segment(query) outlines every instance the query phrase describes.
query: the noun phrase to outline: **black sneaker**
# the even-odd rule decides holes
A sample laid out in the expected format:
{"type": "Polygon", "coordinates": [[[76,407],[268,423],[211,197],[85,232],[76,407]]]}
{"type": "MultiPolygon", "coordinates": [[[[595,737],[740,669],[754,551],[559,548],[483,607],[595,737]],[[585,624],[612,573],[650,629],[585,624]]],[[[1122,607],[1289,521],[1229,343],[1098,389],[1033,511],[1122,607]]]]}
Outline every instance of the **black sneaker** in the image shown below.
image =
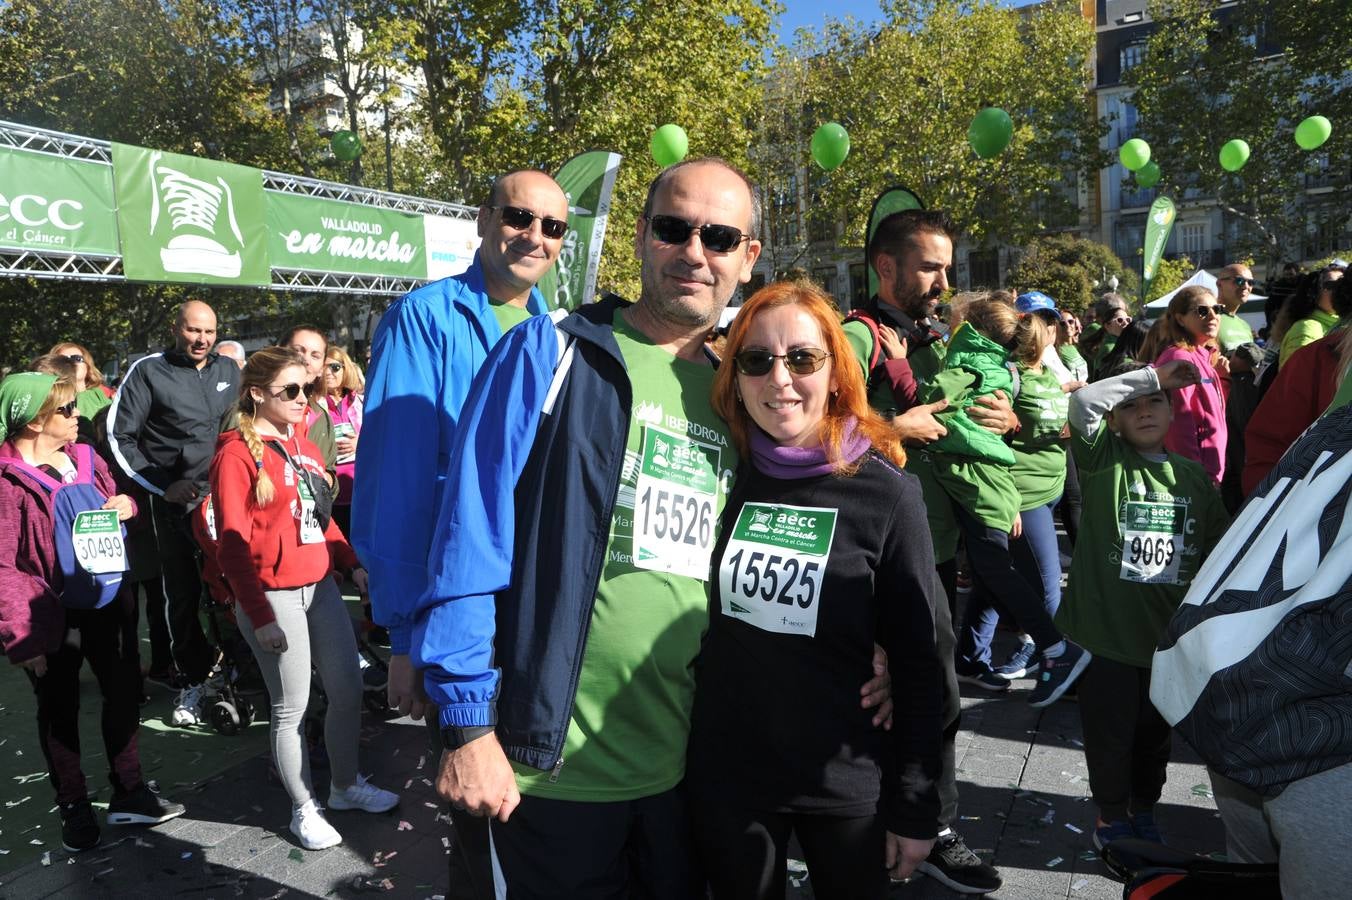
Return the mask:
{"type": "Polygon", "coordinates": [[[1007,680],[1013,680],[1018,679],[1037,671],[1040,666],[1040,660],[1037,655],[1036,645],[1032,642],[1023,642],[1018,650],[1014,652],[1004,664],[994,669],[994,674],[1007,680]]]}
{"type": "Polygon", "coordinates": [[[62,825],[62,843],[64,848],[71,853],[84,852],[97,846],[99,842],[100,832],[92,806],[88,800],[84,799],[68,804],[58,804],[62,825]]]}
{"type": "Polygon", "coordinates": [[[1008,690],[1010,686],[1010,681],[995,674],[986,663],[977,663],[966,669],[960,663],[955,669],[957,680],[963,683],[970,684],[992,692],[999,692],[1008,690]]]}
{"type": "Polygon", "coordinates": [[[998,890],[1002,885],[1002,880],[996,868],[982,861],[980,857],[967,847],[960,835],[951,831],[938,839],[926,860],[919,863],[918,870],[937,880],[953,891],[966,894],[985,894],[998,890]]]}
{"type": "Polygon", "coordinates": [[[1052,658],[1043,655],[1042,669],[1036,685],[1028,701],[1029,705],[1035,708],[1043,708],[1050,705],[1060,698],[1082,673],[1093,657],[1089,651],[1066,639],[1062,655],[1052,658]]]}
{"type": "Polygon", "coordinates": [[[184,814],[185,809],[183,805],[162,799],[144,783],[121,797],[116,796],[109,802],[107,820],[110,825],[140,824],[151,825],[159,824],[184,814]]]}
{"type": "Polygon", "coordinates": [[[174,666],[163,669],[152,669],[145,674],[145,680],[174,691],[180,691],[187,686],[187,680],[174,666]]]}

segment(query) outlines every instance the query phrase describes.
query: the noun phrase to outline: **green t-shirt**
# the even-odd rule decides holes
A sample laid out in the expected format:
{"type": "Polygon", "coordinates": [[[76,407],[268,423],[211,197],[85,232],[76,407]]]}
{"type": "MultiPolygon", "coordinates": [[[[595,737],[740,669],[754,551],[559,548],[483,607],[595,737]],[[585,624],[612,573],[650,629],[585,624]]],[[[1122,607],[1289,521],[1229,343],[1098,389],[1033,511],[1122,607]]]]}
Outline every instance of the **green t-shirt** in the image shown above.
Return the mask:
{"type": "Polygon", "coordinates": [[[1335,314],[1316,308],[1306,317],[1292,324],[1281,343],[1279,359],[1279,366],[1284,364],[1295,351],[1320,339],[1339,324],[1340,318],[1335,314]]]}
{"type": "Polygon", "coordinates": [[[1237,315],[1222,311],[1219,317],[1219,324],[1218,339],[1222,352],[1228,354],[1243,344],[1254,342],[1255,338],[1252,329],[1249,324],[1237,315]]]}
{"type": "Polygon", "coordinates": [[[1075,380],[1087,382],[1089,377],[1088,365],[1076,346],[1072,344],[1062,344],[1057,347],[1057,352],[1064,364],[1071,373],[1075,380]]]}
{"type": "Polygon", "coordinates": [[[528,309],[508,303],[502,303],[490,299],[490,307],[504,335],[514,326],[532,317],[532,313],[528,309]]]}
{"type": "Polygon", "coordinates": [[[1092,437],[1075,436],[1072,441],[1084,501],[1079,535],[1074,550],[1068,586],[1054,620],[1058,629],[1093,653],[1120,663],[1148,669],[1157,644],[1205,558],[1223,535],[1229,522],[1220,497],[1209,476],[1199,464],[1172,453],[1157,461],[1144,457],[1113,434],[1103,421],[1092,437]]]}
{"type": "Polygon", "coordinates": [[[695,683],[692,668],[708,624],[707,581],[718,522],[738,461],[725,424],[714,412],[710,401],[714,367],[679,359],[654,344],[616,314],[613,328],[632,386],[632,415],[615,508],[560,769],[549,773],[513,764],[523,794],[586,802],[624,801],[672,789],[683,777],[695,683]],[[665,572],[645,566],[666,566],[665,572]]]}
{"type": "Polygon", "coordinates": [[[1061,436],[1067,422],[1069,407],[1069,395],[1063,391],[1056,375],[1045,367],[1039,372],[1019,366],[1020,390],[1012,405],[1021,427],[1011,440],[1015,461],[1010,470],[1022,499],[1020,510],[1029,510],[1052,502],[1062,494],[1066,473],[1065,443],[1061,436]]]}
{"type": "Polygon", "coordinates": [[[87,419],[92,419],[99,410],[111,404],[111,400],[99,387],[90,387],[76,394],[75,399],[79,414],[87,419]]]}

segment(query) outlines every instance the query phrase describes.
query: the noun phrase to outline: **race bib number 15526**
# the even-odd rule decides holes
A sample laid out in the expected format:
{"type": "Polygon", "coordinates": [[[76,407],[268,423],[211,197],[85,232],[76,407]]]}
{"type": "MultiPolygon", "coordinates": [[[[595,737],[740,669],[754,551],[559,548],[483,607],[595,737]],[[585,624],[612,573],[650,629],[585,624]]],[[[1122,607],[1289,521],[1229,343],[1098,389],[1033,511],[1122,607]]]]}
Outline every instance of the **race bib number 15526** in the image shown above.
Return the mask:
{"type": "Polygon", "coordinates": [[[718,475],[720,471],[720,448],[647,425],[644,429],[639,470],[635,491],[634,551],[633,558],[635,567],[683,575],[707,581],[717,513],[718,475]]]}

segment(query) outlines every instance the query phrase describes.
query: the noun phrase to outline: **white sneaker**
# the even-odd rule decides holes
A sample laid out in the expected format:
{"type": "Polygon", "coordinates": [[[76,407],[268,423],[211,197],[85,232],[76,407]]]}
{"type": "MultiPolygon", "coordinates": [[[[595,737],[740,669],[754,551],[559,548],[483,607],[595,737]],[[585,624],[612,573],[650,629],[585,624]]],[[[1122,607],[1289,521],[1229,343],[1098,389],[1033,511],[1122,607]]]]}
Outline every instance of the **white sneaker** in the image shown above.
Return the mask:
{"type": "Polygon", "coordinates": [[[312,800],[293,812],[290,829],[306,850],[323,850],[337,845],[342,842],[341,836],[326,819],[318,805],[312,800]]]}
{"type": "Polygon", "coordinates": [[[170,720],[173,726],[188,726],[201,724],[203,720],[200,707],[205,694],[206,686],[205,682],[184,687],[179,693],[170,720]]]}
{"type": "Polygon", "coordinates": [[[332,785],[328,803],[329,808],[339,810],[351,810],[355,809],[373,813],[387,812],[399,803],[399,795],[379,788],[370,783],[364,776],[358,775],[356,783],[344,790],[332,785]]]}

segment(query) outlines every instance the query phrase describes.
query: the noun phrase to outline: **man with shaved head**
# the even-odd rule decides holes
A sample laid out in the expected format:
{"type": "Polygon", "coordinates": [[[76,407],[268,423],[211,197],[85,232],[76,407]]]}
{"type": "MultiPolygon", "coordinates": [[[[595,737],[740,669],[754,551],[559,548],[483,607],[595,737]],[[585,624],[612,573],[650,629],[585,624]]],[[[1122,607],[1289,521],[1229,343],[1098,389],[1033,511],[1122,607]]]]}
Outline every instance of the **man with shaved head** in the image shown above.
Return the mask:
{"type": "Polygon", "coordinates": [[[466,272],[421,287],[398,299],[383,316],[373,340],[372,359],[366,382],[362,436],[359,445],[350,539],[369,573],[373,619],[389,630],[392,655],[389,683],[390,704],[419,719],[425,705],[420,684],[408,664],[412,608],[426,586],[426,561],[455,429],[472,381],[488,352],[512,326],[549,309],[536,284],[559,256],[566,228],[569,201],[557,183],[543,171],[521,170],[498,177],[476,220],[481,244],[466,272]]]}
{"type": "Polygon", "coordinates": [[[1248,300],[1256,283],[1250,268],[1246,263],[1231,263],[1223,268],[1217,276],[1217,297],[1223,309],[1219,318],[1220,325],[1218,339],[1222,352],[1229,356],[1238,346],[1255,341],[1251,326],[1237,315],[1244,302],[1248,300]]]}
{"type": "MultiPolygon", "coordinates": [[[[217,325],[215,312],[205,302],[191,300],[181,305],[171,327],[173,347],[138,359],[129,369],[108,413],[109,444],[118,466],[151,495],[152,524],[159,553],[172,653],[183,686],[170,719],[173,725],[191,725],[204,721],[200,705],[215,656],[201,628],[197,610],[201,589],[197,547],[191,535],[189,515],[208,494],[208,471],[223,417],[232,409],[239,395],[240,370],[234,361],[215,352],[217,325]]],[[[172,681],[174,673],[150,673],[172,681]]]]}

